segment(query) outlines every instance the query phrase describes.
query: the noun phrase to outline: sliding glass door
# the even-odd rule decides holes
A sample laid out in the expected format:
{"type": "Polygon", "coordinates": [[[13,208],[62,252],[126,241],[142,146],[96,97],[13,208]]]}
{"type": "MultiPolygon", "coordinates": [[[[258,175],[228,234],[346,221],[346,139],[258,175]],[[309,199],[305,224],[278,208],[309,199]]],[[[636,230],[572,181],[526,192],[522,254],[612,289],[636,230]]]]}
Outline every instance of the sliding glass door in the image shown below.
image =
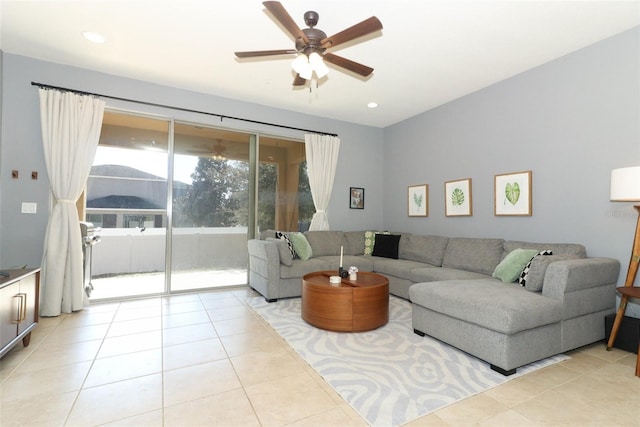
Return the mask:
{"type": "Polygon", "coordinates": [[[174,152],[171,251],[171,290],[177,291],[247,284],[247,251],[246,247],[250,208],[254,205],[250,200],[250,148],[255,145],[255,136],[186,123],[175,123],[174,152]]]}
{"type": "Polygon", "coordinates": [[[272,229],[287,231],[306,230],[314,211],[306,172],[304,142],[240,132],[197,124],[120,112],[106,111],[97,154],[87,183],[85,219],[100,228],[101,241],[92,247],[91,275],[93,287],[92,300],[127,297],[242,285],[247,283],[248,256],[246,243],[256,232],[272,229]]]}
{"type": "Polygon", "coordinates": [[[93,166],[90,173],[85,194],[86,202],[86,220],[101,228],[98,234],[102,240],[92,247],[91,270],[93,289],[89,298],[94,299],[118,298],[163,293],[165,289],[165,265],[167,218],[169,131],[171,123],[167,120],[112,112],[107,112],[104,116],[99,144],[93,166]]]}

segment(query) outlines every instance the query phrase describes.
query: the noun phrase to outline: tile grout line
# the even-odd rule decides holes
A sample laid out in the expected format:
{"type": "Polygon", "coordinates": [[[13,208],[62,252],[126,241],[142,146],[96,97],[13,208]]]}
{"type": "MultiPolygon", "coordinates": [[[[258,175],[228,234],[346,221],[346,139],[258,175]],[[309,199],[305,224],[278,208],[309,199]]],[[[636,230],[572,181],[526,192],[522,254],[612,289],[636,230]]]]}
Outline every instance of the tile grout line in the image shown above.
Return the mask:
{"type": "MultiPolygon", "coordinates": [[[[239,375],[235,365],[232,361],[230,356],[223,342],[220,338],[218,331],[215,326],[215,322],[211,317],[208,311],[209,310],[205,310],[217,335],[224,350],[228,361],[230,365],[233,370],[237,380],[240,385],[242,392],[249,403],[256,419],[261,426],[263,425],[256,409],[253,402],[250,398],[246,390],[245,386],[242,382],[239,375]]],[[[234,293],[232,293],[235,299],[239,301],[244,306],[243,301],[234,293]]],[[[198,294],[201,301],[202,301],[200,294],[198,294]]]]}
{"type": "MultiPolygon", "coordinates": [[[[109,326],[102,337],[100,345],[97,350],[91,361],[90,365],[79,388],[76,393],[75,397],[63,422],[63,426],[67,425],[74,408],[75,408],[79,398],[82,391],[85,390],[84,386],[86,382],[98,356],[111,327],[116,316],[121,307],[119,302],[117,308],[114,312],[113,316],[109,322],[109,326]]],[[[59,323],[62,324],[68,317],[59,323]]]]}

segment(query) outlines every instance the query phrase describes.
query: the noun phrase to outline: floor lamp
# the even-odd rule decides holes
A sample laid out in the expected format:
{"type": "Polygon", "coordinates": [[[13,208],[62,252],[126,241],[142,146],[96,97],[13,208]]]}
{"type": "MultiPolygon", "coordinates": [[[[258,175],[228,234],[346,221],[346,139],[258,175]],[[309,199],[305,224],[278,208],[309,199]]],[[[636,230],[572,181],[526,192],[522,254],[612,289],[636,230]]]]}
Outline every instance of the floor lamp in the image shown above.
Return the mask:
{"type": "MultiPolygon", "coordinates": [[[[638,212],[638,217],[629,265],[624,286],[616,289],[621,295],[620,305],[615,318],[610,337],[607,344],[607,350],[610,350],[614,343],[619,328],[626,309],[627,303],[629,298],[640,298],[640,287],[633,287],[640,262],[640,205],[633,206],[638,212]]],[[[610,196],[611,201],[622,202],[640,202],[640,166],[612,170],[610,196]]],[[[640,353],[636,369],[636,375],[640,375],[640,353]]]]}

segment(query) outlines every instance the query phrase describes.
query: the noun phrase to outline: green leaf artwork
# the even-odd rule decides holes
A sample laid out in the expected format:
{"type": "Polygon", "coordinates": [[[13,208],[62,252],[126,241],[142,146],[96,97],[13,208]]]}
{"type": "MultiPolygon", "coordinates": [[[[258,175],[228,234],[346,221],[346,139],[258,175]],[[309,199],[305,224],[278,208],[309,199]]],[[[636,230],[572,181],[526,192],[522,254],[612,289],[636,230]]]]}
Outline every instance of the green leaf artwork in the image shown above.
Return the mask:
{"type": "Polygon", "coordinates": [[[516,181],[515,183],[507,183],[505,187],[505,192],[506,200],[507,200],[514,206],[516,205],[519,199],[520,195],[520,189],[519,185],[516,181]]]}
{"type": "Polygon", "coordinates": [[[451,201],[452,205],[457,206],[462,206],[465,200],[464,192],[459,188],[455,188],[452,193],[451,196],[451,201]]]}
{"type": "Polygon", "coordinates": [[[422,202],[423,198],[423,195],[422,194],[418,195],[417,193],[414,193],[413,197],[415,205],[418,207],[421,207],[422,202]]]}

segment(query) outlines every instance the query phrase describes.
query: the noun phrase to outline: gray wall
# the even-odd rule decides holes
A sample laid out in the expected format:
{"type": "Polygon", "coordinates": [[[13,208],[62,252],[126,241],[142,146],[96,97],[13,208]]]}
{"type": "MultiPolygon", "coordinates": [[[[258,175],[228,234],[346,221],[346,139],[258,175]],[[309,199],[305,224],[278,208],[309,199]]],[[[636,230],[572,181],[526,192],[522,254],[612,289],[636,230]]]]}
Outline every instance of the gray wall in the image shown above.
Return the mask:
{"type": "MultiPolygon", "coordinates": [[[[4,53],[2,68],[2,114],[0,218],[0,268],[23,264],[38,265],[41,259],[49,196],[40,134],[38,96],[32,81],[265,121],[338,133],[343,142],[329,215],[334,230],[384,229],[450,236],[494,236],[543,242],[572,242],[585,244],[590,256],[610,256],[622,262],[621,281],[626,271],[637,216],[630,203],[609,203],[609,173],[614,168],[640,164],[640,28],[634,29],[382,130],[201,94],[54,64],[4,53]],[[493,176],[499,173],[533,170],[533,217],[494,217],[493,212],[493,176]],[[473,217],[446,218],[444,214],[443,182],[468,177],[473,179],[473,217]],[[406,186],[423,183],[430,184],[429,218],[409,218],[406,214],[406,186]],[[348,209],[348,187],[365,187],[365,210],[348,209]],[[38,202],[37,215],[20,214],[20,202],[38,202]],[[19,180],[9,179],[12,168],[21,171],[19,180]],[[32,169],[41,173],[38,182],[30,179],[32,169]]],[[[108,100],[108,106],[161,114],[182,119],[220,125],[218,118],[108,100]]],[[[252,129],[288,137],[302,137],[301,133],[226,120],[221,124],[237,129],[252,129]]]]}
{"type": "MultiPolygon", "coordinates": [[[[49,198],[48,182],[42,147],[38,94],[37,88],[31,85],[32,81],[57,86],[150,102],[170,105],[296,127],[336,133],[341,137],[341,153],[328,215],[332,228],[347,230],[382,228],[382,175],[382,129],[358,125],[192,92],[55,64],[15,55],[3,53],[2,94],[3,106],[0,151],[1,190],[0,195],[0,269],[27,264],[32,267],[40,265],[48,216],[49,198]],[[364,210],[349,210],[349,186],[365,187],[366,191],[366,205],[364,210]],[[38,214],[20,214],[21,202],[37,202],[38,214]],[[13,169],[19,170],[21,178],[14,180],[9,177],[13,169]],[[31,171],[39,171],[39,180],[31,181],[31,171]]],[[[263,133],[303,139],[303,132],[258,125],[225,119],[222,123],[218,117],[190,113],[106,99],[107,107],[164,115],[186,120],[245,130],[255,130],[263,133]]]]}
{"type": "Polygon", "coordinates": [[[384,130],[384,224],[387,229],[450,236],[498,237],[543,242],[572,242],[585,244],[589,255],[618,258],[622,263],[621,284],[626,274],[637,216],[631,203],[609,203],[610,172],[613,168],[640,165],[640,28],[636,28],[389,127],[384,130]],[[493,212],[494,174],[531,170],[533,174],[533,217],[495,217],[493,212]],[[472,178],[473,217],[446,217],[444,211],[444,181],[472,178]],[[406,211],[407,185],[429,183],[430,212],[427,218],[408,217],[406,211]]]}

